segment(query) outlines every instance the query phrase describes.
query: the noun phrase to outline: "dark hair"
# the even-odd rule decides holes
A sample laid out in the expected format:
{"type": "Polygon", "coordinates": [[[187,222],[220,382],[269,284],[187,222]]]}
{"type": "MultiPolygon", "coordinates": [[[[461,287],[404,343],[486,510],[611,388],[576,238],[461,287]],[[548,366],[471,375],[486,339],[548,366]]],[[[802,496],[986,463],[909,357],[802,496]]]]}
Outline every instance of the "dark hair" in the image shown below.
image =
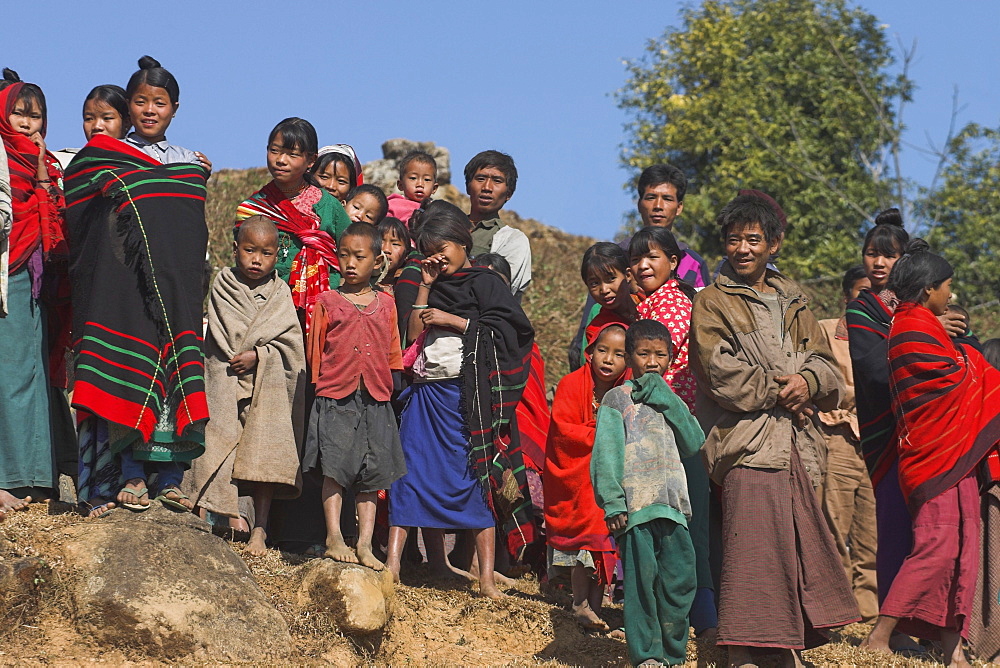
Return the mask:
{"type": "Polygon", "coordinates": [[[42,117],[43,123],[42,135],[44,136],[47,126],[47,106],[44,94],[38,85],[31,83],[22,82],[17,72],[9,68],[3,68],[2,72],[3,78],[0,82],[0,91],[11,85],[18,83],[22,84],[21,88],[15,100],[11,101],[11,109],[15,103],[21,102],[24,103],[32,102],[38,107],[42,117]]]}
{"type": "Polygon", "coordinates": [[[504,278],[508,286],[512,283],[512,272],[509,262],[502,255],[495,253],[483,253],[474,257],[471,261],[472,266],[489,268],[493,270],[504,278]]]}
{"type": "Polygon", "coordinates": [[[140,58],[138,62],[139,68],[130,78],[125,89],[126,96],[130,100],[141,84],[146,84],[152,87],[164,88],[167,92],[171,103],[179,103],[179,86],[177,81],[171,73],[160,65],[158,61],[148,55],[140,58]]]}
{"type": "Polygon", "coordinates": [[[927,288],[937,288],[945,281],[953,276],[953,268],[945,259],[931,252],[929,245],[923,240],[918,238],[912,240],[906,248],[906,252],[893,266],[886,287],[893,291],[900,302],[914,302],[921,303],[921,293],[927,288]]]}
{"type": "Polygon", "coordinates": [[[273,221],[265,216],[261,215],[253,215],[243,220],[236,230],[236,240],[238,244],[244,234],[248,234],[260,232],[268,234],[273,234],[277,243],[279,237],[279,233],[277,228],[273,221]]]}
{"type": "MultiPolygon", "coordinates": [[[[668,256],[676,256],[679,263],[686,253],[679,246],[674,235],[668,228],[660,226],[647,226],[637,232],[632,238],[629,245],[629,262],[638,257],[648,252],[653,245],[657,246],[668,256]]],[[[673,276],[677,281],[679,289],[693,302],[696,291],[694,287],[677,277],[676,270],[673,276]]]]}
{"type": "Polygon", "coordinates": [[[842,291],[844,295],[849,295],[857,281],[866,278],[867,275],[865,269],[862,265],[857,265],[848,269],[845,273],[842,280],[842,291]]]}
{"type": "Polygon", "coordinates": [[[398,166],[399,177],[402,178],[405,170],[409,164],[414,161],[421,163],[430,165],[433,169],[436,177],[437,171],[437,163],[433,156],[426,152],[422,151],[411,151],[403,157],[398,166]]]}
{"type": "Polygon", "coordinates": [[[388,203],[387,198],[383,191],[378,187],[372,184],[362,184],[351,188],[345,198],[345,202],[349,202],[353,198],[366,193],[375,197],[379,201],[380,211],[374,223],[377,224],[385,218],[388,212],[388,203]]]}
{"type": "Polygon", "coordinates": [[[353,161],[347,155],[334,151],[332,151],[319,156],[312,166],[308,171],[308,175],[314,175],[326,168],[332,163],[339,163],[343,164],[347,167],[349,180],[351,187],[355,187],[357,180],[356,168],[353,161]]]}
{"type": "Polygon", "coordinates": [[[774,208],[765,200],[755,195],[739,195],[727,204],[720,213],[716,221],[724,238],[734,228],[742,228],[754,224],[759,224],[766,240],[769,244],[778,240],[782,233],[781,225],[774,208]]]}
{"type": "Polygon", "coordinates": [[[641,319],[634,322],[627,330],[625,344],[626,354],[630,356],[634,354],[637,343],[641,340],[665,341],[671,358],[673,357],[673,347],[669,331],[664,324],[656,320],[641,319]]]}
{"type": "Polygon", "coordinates": [[[668,183],[674,186],[676,191],[676,198],[678,202],[683,202],[687,187],[687,178],[679,168],[669,164],[659,164],[650,166],[643,170],[637,182],[637,195],[641,199],[648,188],[668,183]]]}
{"type": "Polygon", "coordinates": [[[411,247],[412,241],[405,224],[398,218],[391,216],[386,216],[376,225],[383,236],[383,240],[387,239],[391,234],[397,237],[404,245],[408,249],[411,247]]]}
{"type": "Polygon", "coordinates": [[[290,117],[281,121],[273,128],[268,137],[267,143],[268,147],[273,143],[278,133],[282,134],[282,147],[291,150],[298,150],[304,153],[314,155],[318,152],[318,140],[315,128],[309,121],[296,117],[290,117]]]}
{"type": "Polygon", "coordinates": [[[874,225],[866,234],[862,249],[863,255],[870,248],[874,249],[880,256],[901,256],[910,241],[909,235],[903,226],[903,220],[898,208],[890,208],[877,214],[874,225]]]}
{"type": "Polygon", "coordinates": [[[627,336],[628,327],[625,325],[618,322],[614,322],[601,327],[598,331],[596,336],[593,341],[589,342],[586,347],[588,350],[597,343],[604,334],[611,331],[618,331],[627,336]]]}
{"type": "Polygon", "coordinates": [[[609,242],[597,242],[585,251],[581,265],[581,278],[586,284],[590,275],[606,276],[611,275],[616,271],[626,274],[629,264],[624,250],[617,244],[609,242]]]}
{"type": "Polygon", "coordinates": [[[85,98],[84,105],[88,102],[94,100],[98,101],[114,109],[119,115],[123,122],[123,128],[127,128],[131,124],[128,106],[128,98],[124,90],[119,86],[112,84],[106,84],[94,87],[85,98]]]}
{"type": "Polygon", "coordinates": [[[517,169],[511,156],[495,150],[486,150],[475,155],[464,168],[465,183],[467,188],[478,171],[490,167],[494,167],[503,173],[506,180],[509,197],[515,193],[517,178],[517,169]]]}
{"type": "Polygon", "coordinates": [[[965,325],[965,330],[964,335],[968,335],[970,329],[971,317],[967,309],[957,304],[948,304],[947,310],[950,312],[956,313],[963,318],[965,325]]]}
{"type": "Polygon", "coordinates": [[[993,338],[986,341],[982,344],[982,349],[983,355],[987,362],[1000,371],[1000,338],[993,338]]]}
{"type": "Polygon", "coordinates": [[[418,247],[418,238],[423,222],[429,214],[438,209],[443,209],[441,203],[446,200],[435,200],[428,197],[422,201],[419,208],[412,213],[408,223],[409,231],[414,247],[418,247]]]}
{"type": "Polygon", "coordinates": [[[374,225],[361,222],[357,222],[348,226],[340,236],[337,241],[339,248],[344,237],[353,236],[361,237],[368,240],[370,244],[370,249],[375,256],[381,256],[383,238],[381,230],[374,225]]]}
{"type": "Polygon", "coordinates": [[[773,210],[779,222],[782,234],[787,227],[787,218],[782,208],[773,197],[762,191],[753,189],[744,189],[738,191],[738,197],[743,195],[756,197],[767,203],[773,210]]]}
{"type": "Polygon", "coordinates": [[[468,255],[471,256],[473,243],[468,216],[460,209],[454,205],[444,200],[435,200],[429,204],[425,203],[414,215],[420,215],[419,222],[419,233],[417,241],[418,250],[425,255],[430,255],[432,251],[436,251],[444,242],[449,241],[465,248],[468,255]]]}

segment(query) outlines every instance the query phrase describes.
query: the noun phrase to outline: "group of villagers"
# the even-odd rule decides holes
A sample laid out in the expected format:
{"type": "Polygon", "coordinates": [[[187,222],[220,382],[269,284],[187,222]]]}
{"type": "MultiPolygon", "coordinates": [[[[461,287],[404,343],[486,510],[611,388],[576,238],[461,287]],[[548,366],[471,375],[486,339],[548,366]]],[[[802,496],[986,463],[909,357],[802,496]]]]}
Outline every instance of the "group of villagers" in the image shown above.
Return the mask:
{"type": "Polygon", "coordinates": [[[588,632],[624,634],[632,664],[683,664],[690,632],[727,649],[730,665],[752,665],[764,654],[779,652],[788,665],[801,665],[801,651],[828,642],[831,630],[860,620],[873,625],[864,645],[872,651],[923,654],[936,644],[948,665],[967,665],[966,646],[982,660],[1000,654],[996,554],[1000,541],[1000,340],[981,342],[970,331],[968,314],[951,302],[952,267],[921,240],[910,239],[895,208],[878,214],[843,282],[845,317],[818,322],[801,287],[778,270],[784,235],[794,233],[777,201],[760,190],[741,191],[717,216],[726,257],[714,268],[670,231],[682,208],[688,180],[675,166],[652,165],[637,180],[637,205],[644,227],[622,243],[596,242],[582,257],[581,278],[589,296],[569,351],[571,371],[546,398],[543,360],[520,302],[532,279],[529,239],[499,217],[516,188],[517,170],[509,155],[487,150],[473,157],[463,170],[470,212],[438,198],[434,156],[416,151],[401,160],[396,194],[365,183],[359,159],[346,143],[320,147],[314,127],[300,117],[281,120],[266,138],[269,182],[234,211],[232,266],[220,270],[207,290],[205,196],[212,164],[204,154],[169,143],[165,135],[180,102],[177,79],[147,55],[125,86],[97,85],[83,103],[84,148],[51,153],[46,146],[46,103],[41,89],[5,69],[0,91],[0,376],[0,517],[56,495],[60,473],[74,480],[79,508],[91,521],[161,505],[178,512],[194,512],[256,556],[273,549],[310,554],[400,575],[426,557],[432,576],[467,577],[492,599],[526,570],[572,593],[572,613],[588,632]],[[624,629],[611,630],[601,614],[608,599],[624,603],[624,629]]]}

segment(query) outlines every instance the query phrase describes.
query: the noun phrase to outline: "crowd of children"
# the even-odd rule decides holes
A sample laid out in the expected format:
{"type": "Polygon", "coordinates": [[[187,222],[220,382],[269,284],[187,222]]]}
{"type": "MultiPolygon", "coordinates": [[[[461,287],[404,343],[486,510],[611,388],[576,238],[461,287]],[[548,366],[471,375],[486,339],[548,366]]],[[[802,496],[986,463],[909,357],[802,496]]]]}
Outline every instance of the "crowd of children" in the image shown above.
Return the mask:
{"type": "Polygon", "coordinates": [[[413,152],[400,162],[396,194],[365,183],[358,155],[347,143],[320,147],[314,126],[300,117],[281,120],[267,136],[268,183],[234,211],[233,264],[214,276],[203,327],[206,183],[213,165],[204,154],[169,143],[165,135],[179,104],[179,84],[155,59],[144,57],[125,87],[98,85],[83,103],[84,148],[53,153],[46,148],[46,97],[7,69],[0,90],[0,431],[0,518],[52,494],[60,472],[75,479],[80,510],[94,522],[114,512],[144,512],[156,501],[178,512],[196,512],[222,534],[248,541],[251,555],[279,547],[402,575],[421,545],[434,573],[475,579],[483,596],[502,597],[508,574],[528,569],[571,588],[573,613],[587,631],[610,632],[601,610],[608,599],[624,598],[624,633],[631,663],[683,663],[689,632],[728,648],[730,665],[753,665],[759,652],[783,652],[788,665],[800,665],[800,651],[829,640],[829,630],[858,620],[875,623],[865,644],[874,651],[926,652],[914,639],[940,642],[949,665],[966,665],[963,639],[984,660],[1000,654],[1000,620],[993,609],[1000,533],[1000,340],[980,343],[969,329],[968,314],[950,304],[952,267],[920,240],[910,239],[895,208],[878,215],[843,283],[845,317],[819,322],[799,285],[776,269],[788,222],[776,200],[757,190],[740,191],[716,220],[726,253],[716,272],[670,231],[683,206],[687,180],[671,165],[653,165],[638,180],[637,207],[644,226],[623,243],[597,242],[582,255],[581,278],[589,297],[569,351],[571,369],[546,401],[542,355],[520,301],[532,278],[529,240],[498,215],[517,187],[513,159],[494,150],[475,155],[463,171],[471,212],[437,199],[437,164],[429,153],[413,152]]]}

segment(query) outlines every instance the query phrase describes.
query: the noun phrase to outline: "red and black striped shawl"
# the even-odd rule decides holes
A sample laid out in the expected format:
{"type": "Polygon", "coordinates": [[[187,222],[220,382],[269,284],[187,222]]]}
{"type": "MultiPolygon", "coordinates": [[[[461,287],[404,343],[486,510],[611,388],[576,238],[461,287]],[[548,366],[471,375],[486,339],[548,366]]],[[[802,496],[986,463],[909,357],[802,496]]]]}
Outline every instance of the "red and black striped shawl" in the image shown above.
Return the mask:
{"type": "Polygon", "coordinates": [[[924,306],[904,301],[895,311],[888,341],[888,353],[892,406],[898,422],[898,443],[900,484],[911,514],[915,514],[922,504],[954,486],[974,469],[1000,439],[1000,372],[992,368],[977,350],[956,345],[933,313],[924,306]]]}

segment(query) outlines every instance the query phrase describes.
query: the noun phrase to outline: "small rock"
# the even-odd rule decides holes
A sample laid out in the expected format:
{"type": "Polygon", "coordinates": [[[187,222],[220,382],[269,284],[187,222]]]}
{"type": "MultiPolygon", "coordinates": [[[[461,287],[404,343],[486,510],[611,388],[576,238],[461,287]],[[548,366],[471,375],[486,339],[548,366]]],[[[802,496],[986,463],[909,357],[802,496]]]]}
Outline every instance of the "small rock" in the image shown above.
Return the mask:
{"type": "Polygon", "coordinates": [[[301,583],[297,595],[297,605],[304,610],[329,612],[337,625],[344,633],[365,635],[382,631],[391,618],[395,602],[392,575],[387,569],[380,572],[355,564],[340,563],[329,559],[316,559],[303,564],[300,570],[301,583]]]}
{"type": "Polygon", "coordinates": [[[156,502],[148,511],[136,514],[120,508],[110,516],[70,526],[61,547],[66,565],[77,576],[70,579],[77,629],[101,643],[141,651],[152,657],[170,659],[196,654],[199,659],[243,661],[285,657],[290,651],[290,636],[287,624],[257,585],[243,560],[221,539],[210,534],[209,525],[192,514],[171,512],[156,502]]]}

